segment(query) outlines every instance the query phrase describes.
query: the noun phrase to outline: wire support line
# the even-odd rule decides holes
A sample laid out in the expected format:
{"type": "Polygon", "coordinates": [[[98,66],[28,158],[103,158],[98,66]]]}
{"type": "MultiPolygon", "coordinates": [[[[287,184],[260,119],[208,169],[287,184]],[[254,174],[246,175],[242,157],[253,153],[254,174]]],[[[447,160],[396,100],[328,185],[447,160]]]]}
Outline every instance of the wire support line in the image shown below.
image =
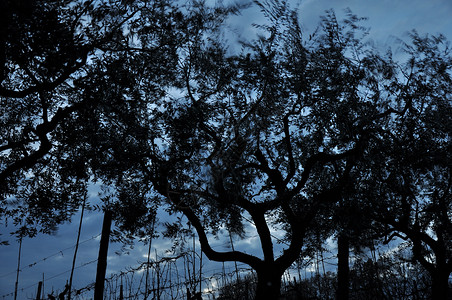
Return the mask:
{"type": "MultiPolygon", "coordinates": [[[[53,279],[61,276],[71,271],[71,269],[65,271],[50,277],[46,278],[43,282],[45,283],[53,279]]],[[[74,270],[81,268],[94,263],[99,259],[95,259],[82,264],[74,268],[74,270]]],[[[22,292],[23,292],[28,289],[29,289],[38,285],[38,283],[35,283],[28,286],[20,288],[19,290],[22,292]]],[[[3,298],[14,294],[14,292],[10,292],[12,293],[5,294],[0,297],[4,297],[3,298]]]]}
{"type": "MultiPolygon", "coordinates": [[[[73,244],[75,245],[70,246],[52,254],[39,260],[25,266],[20,269],[19,272],[21,272],[25,269],[34,267],[34,266],[51,258],[58,255],[63,255],[63,251],[64,252],[68,250],[72,249],[77,245],[73,244]]],[[[79,245],[83,244],[92,240],[100,236],[102,234],[98,234],[94,236],[93,236],[90,238],[79,243],[79,245]]],[[[0,279],[1,278],[8,276],[17,272],[17,270],[16,270],[0,275],[0,279]]]]}
{"type": "MultiPolygon", "coordinates": [[[[236,268],[232,266],[228,267],[226,272],[222,272],[215,268],[202,273],[211,275],[203,275],[201,279],[196,279],[196,283],[203,282],[208,284],[210,282],[215,279],[219,280],[223,277],[234,277],[236,272],[236,268]]],[[[122,277],[129,275],[133,277],[135,273],[139,273],[148,266],[146,262],[143,262],[136,266],[129,267],[124,270],[112,274],[107,278],[105,278],[105,283],[114,282],[122,277]]],[[[165,291],[173,289],[180,289],[184,290],[190,280],[183,280],[184,276],[180,274],[176,275],[172,278],[178,282],[167,285],[162,285],[159,289],[159,291],[165,291]]],[[[155,268],[158,264],[163,263],[170,264],[182,257],[191,255],[190,252],[183,252],[175,256],[164,257],[157,261],[152,262],[149,267],[155,268]]],[[[80,295],[86,293],[94,288],[94,282],[92,282],[83,287],[76,290],[76,295],[80,295]]],[[[239,265],[238,272],[242,274],[245,273],[252,273],[253,269],[246,264],[240,263],[239,265]]],[[[137,294],[126,296],[122,299],[136,298],[139,295],[144,295],[144,292],[138,287],[137,294]]],[[[147,290],[148,293],[158,291],[154,288],[147,290]]],[[[210,288],[210,293],[216,290],[211,288],[210,288]]]]}

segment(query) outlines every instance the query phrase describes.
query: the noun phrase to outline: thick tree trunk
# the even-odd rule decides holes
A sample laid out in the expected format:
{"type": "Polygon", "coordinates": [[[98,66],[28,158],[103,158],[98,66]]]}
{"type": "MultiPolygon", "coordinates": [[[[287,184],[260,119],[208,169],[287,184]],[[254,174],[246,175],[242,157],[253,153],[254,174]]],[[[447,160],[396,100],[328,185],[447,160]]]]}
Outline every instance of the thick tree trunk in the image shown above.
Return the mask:
{"type": "Polygon", "coordinates": [[[106,210],[104,216],[101,239],[100,243],[98,260],[96,278],[94,294],[94,300],[102,300],[103,298],[104,284],[107,265],[107,258],[109,242],[111,229],[112,217],[112,211],[106,210]]]}
{"type": "Polygon", "coordinates": [[[338,286],[336,296],[337,300],[349,300],[349,241],[347,236],[343,234],[339,234],[337,244],[338,242],[338,272],[337,270],[338,286]]]}
{"type": "Polygon", "coordinates": [[[282,274],[270,268],[268,268],[257,272],[258,281],[257,283],[255,299],[257,300],[262,299],[274,300],[278,300],[280,296],[281,290],[281,282],[282,274]]]}
{"type": "Polygon", "coordinates": [[[444,300],[451,299],[452,297],[452,295],[449,290],[449,285],[448,281],[450,273],[443,270],[437,270],[437,271],[432,277],[432,299],[444,300]]]}

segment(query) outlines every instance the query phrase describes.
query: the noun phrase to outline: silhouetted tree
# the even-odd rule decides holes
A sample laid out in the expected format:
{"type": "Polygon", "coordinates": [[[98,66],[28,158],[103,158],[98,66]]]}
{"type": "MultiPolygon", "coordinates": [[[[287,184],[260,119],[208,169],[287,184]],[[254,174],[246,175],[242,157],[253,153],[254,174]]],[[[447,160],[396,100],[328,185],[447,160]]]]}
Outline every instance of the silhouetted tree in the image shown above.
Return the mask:
{"type": "MultiPolygon", "coordinates": [[[[256,299],[277,299],[280,293],[282,275],[300,255],[306,236],[311,234],[320,211],[340,201],[342,190],[347,186],[350,174],[359,160],[364,156],[373,132],[384,126],[390,117],[390,112],[384,104],[386,99],[369,92],[369,77],[377,76],[360,64],[361,59],[375,60],[364,51],[364,46],[354,32],[357,19],[350,15],[349,31],[340,29],[332,14],[325,20],[323,31],[310,40],[303,39],[295,12],[283,5],[263,6],[258,3],[271,25],[262,27],[264,35],[244,45],[243,53],[230,53],[218,38],[205,39],[204,31],[219,19],[206,13],[206,8],[194,6],[193,13],[201,22],[193,24],[184,55],[180,57],[177,82],[172,92],[162,97],[146,98],[146,109],[136,106],[120,111],[109,123],[119,141],[106,147],[111,150],[106,161],[112,164],[99,175],[109,180],[112,186],[116,185],[120,193],[111,195],[121,206],[121,197],[142,189],[143,200],[150,189],[156,192],[155,200],[161,199],[170,205],[170,211],[182,213],[197,232],[202,250],[209,259],[216,261],[237,261],[250,265],[257,273],[256,299]],[[222,228],[243,237],[245,219],[250,219],[259,235],[263,258],[241,251],[220,251],[211,247],[209,236],[222,228]],[[279,228],[285,231],[288,245],[280,256],[274,252],[271,228],[279,228]]],[[[146,82],[143,82],[142,90],[147,92],[146,82]]],[[[108,142],[114,142],[110,132],[108,142]]]]}
{"type": "MultiPolygon", "coordinates": [[[[96,180],[104,184],[103,201],[112,211],[122,233],[134,235],[153,222],[155,207],[166,206],[168,212],[185,216],[198,235],[202,251],[210,260],[243,262],[254,269],[257,277],[256,299],[279,299],[282,275],[315,239],[321,240],[336,232],[350,238],[350,220],[338,216],[347,214],[347,208],[358,206],[372,225],[385,226],[388,235],[400,233],[413,242],[413,256],[431,272],[433,284],[444,295],[444,277],[450,273],[450,121],[450,56],[437,50],[442,40],[413,38],[412,57],[407,65],[397,65],[389,54],[380,56],[364,42],[359,19],[350,13],[343,23],[337,21],[333,12],[328,13],[317,32],[305,39],[295,12],[283,1],[255,2],[269,22],[256,28],[262,33],[254,40],[243,42],[241,53],[230,50],[222,38],[226,17],[239,12],[240,6],[211,6],[194,0],[179,8],[168,1],[124,1],[71,3],[58,1],[35,9],[48,9],[59,17],[46,30],[23,28],[26,37],[46,33],[57,37],[44,47],[35,38],[20,50],[37,48],[38,54],[28,53],[24,62],[12,55],[4,69],[9,72],[2,82],[2,124],[1,165],[2,205],[12,198],[23,206],[16,211],[8,207],[5,213],[16,216],[27,215],[29,223],[39,218],[47,228],[64,220],[77,205],[77,194],[86,188],[86,182],[96,180]],[[242,251],[221,251],[212,247],[210,239],[223,228],[242,238],[249,219],[260,237],[261,257],[242,251]],[[275,254],[272,228],[284,233],[287,246],[281,254],[275,254]],[[60,34],[73,40],[72,52],[65,50],[60,34]],[[435,260],[426,260],[426,253],[435,253],[435,260]],[[60,9],[60,3],[72,9],[60,9]],[[436,191],[425,192],[433,185],[436,191]]],[[[179,222],[167,232],[180,233],[179,222]]]]}
{"type": "Polygon", "coordinates": [[[172,64],[178,64],[174,59],[179,43],[177,33],[184,17],[169,1],[85,1],[74,0],[52,1],[5,1],[0,2],[0,137],[0,218],[12,218],[14,222],[29,226],[29,235],[34,235],[38,229],[44,232],[54,231],[58,224],[68,219],[81,203],[88,182],[96,179],[89,162],[100,152],[108,151],[100,145],[101,141],[93,142],[92,130],[101,130],[102,117],[94,124],[84,124],[84,131],[77,123],[87,121],[95,109],[113,110],[118,97],[133,98],[136,76],[130,73],[147,75],[147,82],[154,81],[155,93],[163,88],[165,78],[171,77],[172,64]],[[146,66],[132,68],[135,56],[146,60],[146,66]],[[90,147],[85,147],[90,140],[90,147]]]}
{"type": "Polygon", "coordinates": [[[420,36],[414,31],[411,42],[405,45],[408,58],[406,63],[399,66],[403,71],[395,73],[396,68],[392,68],[393,78],[388,90],[398,102],[398,107],[394,111],[393,118],[387,126],[381,129],[379,145],[374,148],[373,158],[361,175],[360,195],[373,213],[372,219],[385,228],[381,233],[385,233],[387,242],[397,237],[410,242],[413,260],[421,264],[430,275],[432,282],[432,299],[446,299],[449,288],[448,280],[452,269],[451,219],[452,205],[451,140],[452,124],[450,116],[452,112],[452,102],[451,58],[448,44],[442,36],[420,36]]]}

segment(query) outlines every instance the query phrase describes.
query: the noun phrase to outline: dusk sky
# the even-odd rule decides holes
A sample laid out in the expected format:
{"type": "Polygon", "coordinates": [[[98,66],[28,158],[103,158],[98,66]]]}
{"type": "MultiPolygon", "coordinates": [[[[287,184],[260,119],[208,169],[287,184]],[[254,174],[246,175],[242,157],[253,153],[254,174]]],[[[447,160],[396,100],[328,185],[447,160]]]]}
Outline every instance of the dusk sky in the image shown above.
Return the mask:
{"type": "MultiPolygon", "coordinates": [[[[314,31],[318,24],[320,14],[333,7],[340,21],[344,15],[344,9],[349,8],[356,15],[369,18],[362,24],[370,28],[370,37],[381,52],[390,47],[396,53],[398,48],[397,39],[408,40],[408,32],[415,28],[421,35],[428,33],[435,35],[441,33],[445,35],[449,41],[452,40],[452,0],[304,0],[299,3],[300,17],[303,29],[308,33],[314,31]]],[[[36,294],[38,282],[44,280],[45,294],[64,289],[65,282],[69,280],[80,214],[76,214],[71,224],[62,225],[55,235],[49,236],[40,234],[33,239],[27,238],[23,240],[20,266],[18,299],[32,299],[36,294]]],[[[73,288],[78,289],[82,288],[95,281],[96,264],[102,221],[102,214],[87,211],[84,218],[73,283],[73,288]]],[[[0,300],[14,298],[14,288],[18,258],[19,242],[8,234],[14,228],[1,223],[1,233],[0,240],[9,240],[9,246],[0,246],[0,300]]],[[[148,248],[138,241],[128,254],[124,252],[120,255],[114,254],[122,247],[117,243],[110,244],[107,276],[135,267],[146,260],[148,248]]],[[[238,38],[249,37],[254,31],[250,24],[266,21],[255,6],[233,18],[234,33],[238,38]]],[[[259,243],[254,233],[250,232],[246,241],[234,240],[234,246],[239,249],[258,254],[259,243]]],[[[172,241],[160,238],[153,240],[151,258],[169,255],[164,251],[171,247],[172,241]]],[[[204,257],[204,276],[210,276],[222,269],[223,264],[210,262],[204,257]]],[[[219,249],[227,249],[229,243],[227,239],[214,240],[219,249]]],[[[82,294],[81,299],[89,299],[94,294],[92,290],[82,294]]],[[[98,193],[93,189],[90,199],[95,199],[98,193]]],[[[234,264],[228,264],[225,268],[232,268],[234,264]]],[[[162,216],[159,221],[164,221],[166,217],[162,216]]]]}

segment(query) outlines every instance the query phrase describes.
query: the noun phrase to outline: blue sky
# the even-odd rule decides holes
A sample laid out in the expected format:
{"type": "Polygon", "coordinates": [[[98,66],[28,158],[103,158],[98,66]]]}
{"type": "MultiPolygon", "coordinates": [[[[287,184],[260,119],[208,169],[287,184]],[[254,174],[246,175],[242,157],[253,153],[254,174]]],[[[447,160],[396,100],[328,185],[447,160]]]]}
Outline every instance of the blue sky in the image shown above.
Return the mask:
{"type": "MultiPolygon", "coordinates": [[[[335,9],[338,19],[342,19],[344,10],[348,6],[357,16],[370,18],[363,24],[371,28],[370,35],[379,49],[383,51],[390,46],[397,52],[397,37],[407,41],[407,32],[415,28],[421,35],[427,33],[434,34],[442,33],[452,41],[452,1],[447,0],[305,0],[299,2],[300,16],[302,27],[308,33],[314,31],[324,11],[331,8],[335,9]]],[[[33,239],[24,239],[22,245],[21,270],[19,277],[19,299],[31,298],[35,296],[38,281],[45,279],[44,287],[47,295],[52,289],[61,290],[69,278],[77,232],[79,215],[75,215],[72,224],[64,224],[54,236],[39,235],[33,239]]],[[[93,260],[97,259],[99,238],[102,225],[102,214],[86,212],[80,240],[82,243],[79,249],[76,266],[82,266],[75,270],[73,284],[74,288],[81,288],[94,281],[96,264],[93,260]]],[[[9,246],[0,246],[0,299],[13,299],[19,243],[11,237],[9,246]]],[[[146,260],[147,248],[138,243],[128,254],[115,255],[115,251],[120,251],[121,245],[115,243],[110,246],[107,276],[137,265],[146,260]]],[[[241,15],[233,18],[235,33],[239,38],[249,36],[254,31],[250,24],[265,21],[257,8],[250,8],[241,15]]],[[[235,246],[250,253],[259,253],[258,241],[251,230],[248,234],[249,240],[233,242],[235,246]]],[[[171,247],[171,241],[163,239],[153,240],[152,255],[154,259],[156,251],[159,257],[167,255],[164,251],[171,247]]],[[[204,256],[204,269],[207,275],[214,274],[223,268],[222,263],[209,263],[204,256]]],[[[8,238],[7,233],[13,229],[1,224],[2,239],[8,238]]],[[[226,248],[229,244],[226,238],[215,241],[219,248],[226,248]]],[[[92,291],[85,293],[87,297],[92,295],[92,291]]],[[[232,268],[232,264],[225,267],[232,268]]]]}

